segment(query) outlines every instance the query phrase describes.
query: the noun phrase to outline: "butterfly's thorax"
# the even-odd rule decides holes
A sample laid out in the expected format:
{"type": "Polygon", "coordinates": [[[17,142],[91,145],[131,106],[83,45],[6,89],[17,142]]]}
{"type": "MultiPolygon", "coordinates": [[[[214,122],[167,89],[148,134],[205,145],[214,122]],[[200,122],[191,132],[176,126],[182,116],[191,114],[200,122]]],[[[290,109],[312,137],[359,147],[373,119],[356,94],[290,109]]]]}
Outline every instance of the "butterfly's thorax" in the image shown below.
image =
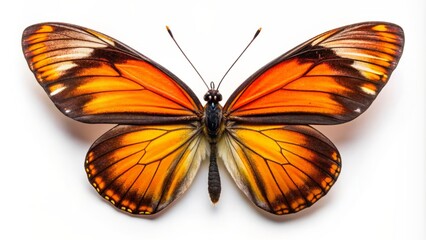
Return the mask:
{"type": "Polygon", "coordinates": [[[221,135],[223,131],[223,123],[222,119],[223,119],[222,107],[218,102],[223,99],[220,94],[217,90],[209,90],[207,94],[203,97],[208,103],[204,106],[204,131],[210,143],[216,143],[218,139],[221,135]]]}
{"type": "Polygon", "coordinates": [[[205,132],[209,138],[209,142],[210,141],[216,142],[218,137],[220,136],[220,131],[222,120],[222,108],[219,104],[211,103],[207,103],[205,106],[205,116],[204,120],[205,126],[205,132]]]}

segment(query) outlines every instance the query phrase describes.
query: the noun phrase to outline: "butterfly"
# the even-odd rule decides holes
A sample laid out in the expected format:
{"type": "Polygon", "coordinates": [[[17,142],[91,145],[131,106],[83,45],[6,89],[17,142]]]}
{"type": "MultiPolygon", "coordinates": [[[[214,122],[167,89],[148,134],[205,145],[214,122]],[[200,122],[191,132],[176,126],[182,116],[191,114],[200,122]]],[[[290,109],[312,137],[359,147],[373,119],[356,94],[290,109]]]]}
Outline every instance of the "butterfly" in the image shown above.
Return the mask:
{"type": "Polygon", "coordinates": [[[233,92],[224,105],[220,104],[222,96],[213,83],[204,95],[204,106],[190,88],[176,76],[161,65],[111,37],[90,29],[65,23],[43,23],[30,26],[24,30],[22,40],[23,52],[31,70],[51,100],[63,114],[80,122],[118,124],[93,143],[86,156],[85,169],[89,182],[103,198],[122,211],[136,215],[157,214],[182,195],[191,184],[203,160],[209,160],[208,191],[213,204],[219,200],[221,190],[220,177],[217,161],[221,160],[238,187],[257,207],[275,215],[295,213],[312,205],[327,193],[336,181],[341,170],[341,157],[333,143],[311,125],[325,125],[345,123],[357,117],[367,109],[387,82],[402,54],[404,42],[404,31],[395,24],[383,22],[367,22],[341,27],[316,36],[275,59],[254,73],[233,92]]]}

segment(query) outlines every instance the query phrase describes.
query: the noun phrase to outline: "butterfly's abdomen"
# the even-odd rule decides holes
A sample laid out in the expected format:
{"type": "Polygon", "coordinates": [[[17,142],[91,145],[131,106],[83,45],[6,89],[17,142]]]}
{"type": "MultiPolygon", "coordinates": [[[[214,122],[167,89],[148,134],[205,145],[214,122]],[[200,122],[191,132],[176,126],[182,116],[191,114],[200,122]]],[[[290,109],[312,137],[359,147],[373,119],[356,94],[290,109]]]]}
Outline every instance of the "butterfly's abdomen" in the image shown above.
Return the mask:
{"type": "Polygon", "coordinates": [[[211,201],[214,203],[218,202],[220,196],[221,188],[221,184],[218,166],[217,165],[217,148],[216,143],[212,143],[210,144],[211,150],[210,161],[208,177],[208,189],[211,201]]]}

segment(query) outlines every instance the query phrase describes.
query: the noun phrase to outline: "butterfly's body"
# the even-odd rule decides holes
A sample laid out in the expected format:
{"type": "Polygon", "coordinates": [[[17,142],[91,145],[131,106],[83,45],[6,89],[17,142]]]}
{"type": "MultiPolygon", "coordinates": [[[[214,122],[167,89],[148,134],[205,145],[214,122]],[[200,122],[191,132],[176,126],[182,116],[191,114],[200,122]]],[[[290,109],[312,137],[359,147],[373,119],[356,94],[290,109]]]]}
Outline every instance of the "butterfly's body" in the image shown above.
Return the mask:
{"type": "Polygon", "coordinates": [[[212,88],[205,94],[204,99],[207,103],[204,107],[203,128],[204,134],[207,138],[210,145],[210,160],[208,178],[208,189],[210,197],[212,202],[215,203],[219,200],[221,188],[220,176],[219,171],[217,164],[217,143],[223,132],[225,128],[224,125],[225,120],[223,119],[222,108],[219,102],[222,100],[222,96],[217,90],[213,89],[213,83],[212,88]]]}
{"type": "Polygon", "coordinates": [[[305,42],[267,64],[238,87],[222,107],[220,103],[222,97],[213,83],[204,98],[207,103],[203,107],[198,98],[186,84],[162,66],[113,38],[87,28],[61,23],[44,23],[31,26],[24,31],[22,43],[24,53],[30,68],[45,91],[61,112],[76,120],[88,123],[107,123],[118,124],[95,141],[86,156],[85,167],[89,181],[100,195],[119,209],[132,214],[156,214],[184,193],[191,183],[200,166],[201,161],[209,159],[208,189],[212,202],[218,202],[221,188],[217,160],[221,160],[238,187],[256,206],[268,212],[279,215],[297,212],[313,204],[327,193],[338,177],[341,167],[340,155],[333,143],[309,124],[335,124],[347,122],[357,117],[367,109],[387,82],[401,57],[404,41],[403,29],[394,24],[382,22],[367,22],[342,27],[321,34],[305,42]]]}

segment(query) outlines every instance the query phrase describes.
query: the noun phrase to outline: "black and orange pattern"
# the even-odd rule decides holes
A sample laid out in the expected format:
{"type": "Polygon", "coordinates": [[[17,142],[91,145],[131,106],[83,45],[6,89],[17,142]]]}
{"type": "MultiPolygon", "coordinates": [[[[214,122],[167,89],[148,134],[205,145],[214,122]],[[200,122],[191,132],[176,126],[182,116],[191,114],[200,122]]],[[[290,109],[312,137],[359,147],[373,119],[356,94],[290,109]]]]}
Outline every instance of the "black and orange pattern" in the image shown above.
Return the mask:
{"type": "Polygon", "coordinates": [[[89,29],[64,23],[43,23],[28,27],[23,34],[22,44],[25,57],[37,80],[60,111],[76,120],[89,123],[108,123],[119,124],[99,138],[91,147],[86,158],[85,167],[89,181],[100,195],[122,211],[132,214],[156,214],[184,193],[191,183],[202,161],[213,154],[221,159],[238,186],[255,205],[268,212],[279,215],[297,212],[312,205],[327,193],[337,179],[341,169],[341,159],[338,151],[331,141],[308,124],[335,124],[347,122],[357,117],[367,109],[387,82],[402,54],[405,36],[400,26],[382,22],[367,22],[343,27],[326,32],[311,39],[277,58],[255,73],[234,92],[223,107],[215,108],[217,116],[221,116],[215,134],[208,136],[205,118],[209,114],[191,90],[178,78],[162,66],[113,38],[89,29]]]}
{"type": "Polygon", "coordinates": [[[398,26],[392,24],[372,22],[352,25],[332,30],[311,39],[279,57],[255,73],[234,92],[224,107],[225,115],[229,115],[230,119],[241,121],[255,121],[300,124],[335,124],[350,121],[366,110],[386,83],[397,64],[402,53],[404,40],[402,29],[398,26]]]}
{"type": "Polygon", "coordinates": [[[58,108],[69,117],[83,122],[94,123],[122,123],[126,124],[137,123],[158,123],[159,118],[154,116],[167,116],[167,122],[183,119],[190,120],[198,119],[202,109],[202,105],[191,90],[174,75],[153,61],[123,44],[107,36],[92,30],[67,24],[52,23],[31,26],[23,32],[23,47],[25,56],[38,81],[58,108]],[[138,120],[135,122],[136,115],[138,120]]]}

